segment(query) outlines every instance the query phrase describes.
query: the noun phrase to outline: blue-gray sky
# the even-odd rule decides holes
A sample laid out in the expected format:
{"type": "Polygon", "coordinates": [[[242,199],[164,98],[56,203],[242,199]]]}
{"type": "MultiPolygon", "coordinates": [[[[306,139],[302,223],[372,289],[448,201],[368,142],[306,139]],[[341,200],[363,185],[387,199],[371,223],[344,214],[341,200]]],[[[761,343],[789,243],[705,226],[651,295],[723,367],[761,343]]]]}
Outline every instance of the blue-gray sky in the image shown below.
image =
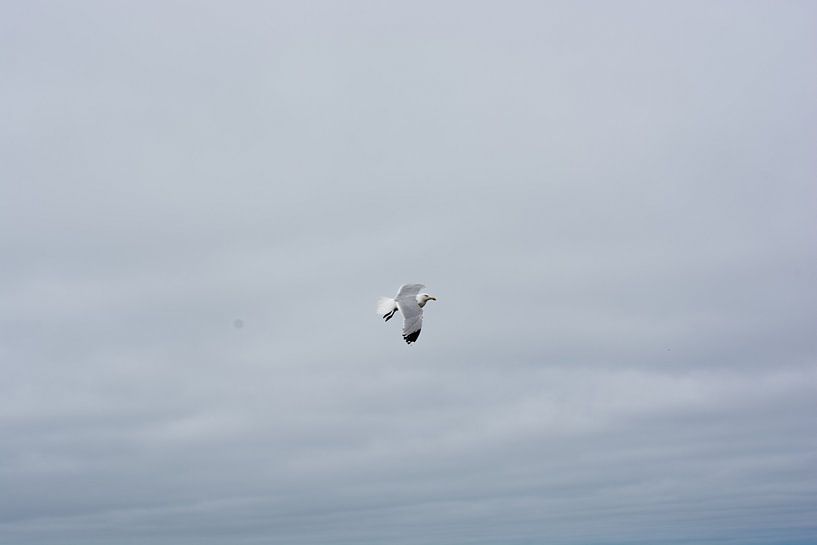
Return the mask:
{"type": "Polygon", "coordinates": [[[817,14],[812,2],[6,2],[0,15],[0,543],[18,545],[319,545],[802,544],[817,543],[817,14]],[[373,313],[376,296],[393,294],[403,282],[425,282],[440,301],[430,303],[419,343],[406,347],[394,321],[384,325],[373,313]]]}

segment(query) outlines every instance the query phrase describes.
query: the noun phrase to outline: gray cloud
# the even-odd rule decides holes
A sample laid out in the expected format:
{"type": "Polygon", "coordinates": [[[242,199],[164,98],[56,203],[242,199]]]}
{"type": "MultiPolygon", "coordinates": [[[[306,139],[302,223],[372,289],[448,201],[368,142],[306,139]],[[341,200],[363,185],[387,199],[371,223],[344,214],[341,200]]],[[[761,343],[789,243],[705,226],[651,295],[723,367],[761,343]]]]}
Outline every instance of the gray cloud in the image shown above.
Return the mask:
{"type": "Polygon", "coordinates": [[[681,4],[381,4],[144,3],[134,6],[89,2],[71,6],[48,2],[8,5],[0,12],[0,191],[0,370],[0,542],[24,545],[138,543],[424,544],[645,543],[803,544],[817,542],[814,419],[817,252],[815,248],[817,85],[813,7],[807,3],[681,4]],[[421,341],[409,348],[372,313],[374,299],[409,281],[425,282],[440,300],[429,308],[421,341]]]}

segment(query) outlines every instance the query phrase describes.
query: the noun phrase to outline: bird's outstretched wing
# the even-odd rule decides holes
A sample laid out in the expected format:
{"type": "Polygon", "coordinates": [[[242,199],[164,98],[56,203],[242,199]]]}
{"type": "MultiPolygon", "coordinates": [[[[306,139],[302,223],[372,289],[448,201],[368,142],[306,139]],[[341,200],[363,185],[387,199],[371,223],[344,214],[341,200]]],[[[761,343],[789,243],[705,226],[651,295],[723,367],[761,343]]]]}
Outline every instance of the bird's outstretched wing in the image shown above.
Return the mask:
{"type": "Polygon", "coordinates": [[[418,339],[422,326],[423,311],[417,302],[415,296],[411,296],[397,299],[397,303],[398,307],[403,316],[404,320],[402,333],[403,337],[407,344],[410,344],[418,339]]]}
{"type": "Polygon", "coordinates": [[[404,284],[400,288],[395,300],[399,310],[402,314],[404,319],[403,330],[403,337],[407,344],[415,342],[419,336],[422,325],[422,310],[417,301],[417,296],[421,290],[425,287],[423,284],[404,284]]]}
{"type": "Polygon", "coordinates": [[[409,298],[414,299],[425,286],[422,284],[405,284],[401,286],[395,299],[399,301],[402,298],[409,298]]]}

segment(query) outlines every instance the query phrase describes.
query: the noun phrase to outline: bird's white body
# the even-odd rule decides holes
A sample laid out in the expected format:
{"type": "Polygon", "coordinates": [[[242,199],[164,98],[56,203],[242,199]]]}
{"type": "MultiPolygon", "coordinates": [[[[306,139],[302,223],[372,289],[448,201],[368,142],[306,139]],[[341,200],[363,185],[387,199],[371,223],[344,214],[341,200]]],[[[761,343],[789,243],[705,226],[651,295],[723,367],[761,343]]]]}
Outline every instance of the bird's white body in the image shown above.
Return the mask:
{"type": "MultiPolygon", "coordinates": [[[[380,297],[378,300],[376,313],[382,316],[394,310],[398,309],[397,302],[394,298],[380,297]]],[[[417,303],[422,309],[429,300],[435,300],[435,298],[426,294],[419,294],[415,296],[417,303]]]]}
{"type": "Polygon", "coordinates": [[[429,300],[437,300],[434,296],[424,293],[420,295],[419,291],[425,287],[421,284],[404,284],[394,298],[381,297],[378,299],[376,312],[388,322],[398,310],[404,315],[403,338],[409,344],[415,342],[419,336],[422,326],[422,309],[429,300]]]}

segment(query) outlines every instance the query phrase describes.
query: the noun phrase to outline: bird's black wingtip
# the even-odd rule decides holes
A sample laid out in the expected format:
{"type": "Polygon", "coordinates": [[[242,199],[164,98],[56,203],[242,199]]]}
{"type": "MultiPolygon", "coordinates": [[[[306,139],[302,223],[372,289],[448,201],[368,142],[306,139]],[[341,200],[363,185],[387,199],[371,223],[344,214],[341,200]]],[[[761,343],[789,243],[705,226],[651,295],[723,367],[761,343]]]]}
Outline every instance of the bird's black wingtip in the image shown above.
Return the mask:
{"type": "Polygon", "coordinates": [[[407,344],[411,344],[417,340],[420,334],[420,330],[411,333],[403,336],[404,339],[407,344]]]}

